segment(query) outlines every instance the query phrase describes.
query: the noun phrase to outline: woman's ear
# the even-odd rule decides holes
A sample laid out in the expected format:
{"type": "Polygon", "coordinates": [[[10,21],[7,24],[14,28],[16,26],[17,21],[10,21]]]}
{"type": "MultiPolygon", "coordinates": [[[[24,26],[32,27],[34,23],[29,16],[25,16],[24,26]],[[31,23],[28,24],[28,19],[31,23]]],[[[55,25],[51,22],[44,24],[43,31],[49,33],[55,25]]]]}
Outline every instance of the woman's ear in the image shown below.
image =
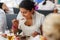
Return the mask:
{"type": "Polygon", "coordinates": [[[34,8],[33,7],[31,11],[33,15],[34,12],[34,8]]]}

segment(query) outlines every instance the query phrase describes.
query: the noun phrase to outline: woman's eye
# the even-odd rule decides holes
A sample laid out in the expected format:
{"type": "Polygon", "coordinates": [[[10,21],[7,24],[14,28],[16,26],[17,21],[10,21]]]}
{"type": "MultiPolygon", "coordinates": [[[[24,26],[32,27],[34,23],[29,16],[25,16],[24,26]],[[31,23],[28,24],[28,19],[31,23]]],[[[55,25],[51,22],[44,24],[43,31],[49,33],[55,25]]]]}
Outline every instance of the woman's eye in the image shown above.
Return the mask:
{"type": "Polygon", "coordinates": [[[26,14],[26,12],[23,13],[26,14]]]}
{"type": "Polygon", "coordinates": [[[20,13],[26,14],[28,12],[22,12],[20,13]]]}

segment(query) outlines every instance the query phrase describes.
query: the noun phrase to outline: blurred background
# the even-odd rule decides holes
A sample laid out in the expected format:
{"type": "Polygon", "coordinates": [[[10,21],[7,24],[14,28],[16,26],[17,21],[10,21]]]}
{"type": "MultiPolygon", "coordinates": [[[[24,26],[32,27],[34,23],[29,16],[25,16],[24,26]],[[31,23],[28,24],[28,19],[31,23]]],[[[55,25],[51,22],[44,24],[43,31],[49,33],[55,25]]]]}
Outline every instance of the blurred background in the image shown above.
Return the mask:
{"type": "MultiPolygon", "coordinates": [[[[7,3],[5,4],[9,7],[14,7],[18,8],[19,3],[23,0],[0,0],[0,2],[2,2],[7,3]]],[[[57,4],[58,6],[60,4],[60,0],[49,0],[57,4]]],[[[36,3],[39,3],[43,1],[44,0],[30,0],[33,1],[36,3]]]]}

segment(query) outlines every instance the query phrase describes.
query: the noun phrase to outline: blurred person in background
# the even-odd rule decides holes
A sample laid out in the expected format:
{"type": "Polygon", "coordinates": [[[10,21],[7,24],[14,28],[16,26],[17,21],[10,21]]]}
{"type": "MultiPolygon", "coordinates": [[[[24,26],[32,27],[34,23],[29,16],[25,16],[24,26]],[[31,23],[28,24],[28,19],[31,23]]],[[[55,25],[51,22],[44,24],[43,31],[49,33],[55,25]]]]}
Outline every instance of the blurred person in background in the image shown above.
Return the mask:
{"type": "Polygon", "coordinates": [[[42,1],[42,2],[38,4],[38,10],[54,10],[55,6],[55,4],[49,0],[46,0],[42,1]]]}
{"type": "Polygon", "coordinates": [[[43,23],[43,29],[42,27],[43,31],[43,36],[46,37],[47,40],[60,40],[60,14],[50,14],[48,15],[47,15],[43,23]]]}
{"type": "Polygon", "coordinates": [[[0,4],[0,9],[4,11],[6,14],[9,10],[9,8],[5,5],[7,4],[1,3],[0,4]]]}
{"type": "Polygon", "coordinates": [[[6,17],[5,12],[9,10],[6,9],[8,9],[4,3],[0,3],[0,32],[3,32],[4,33],[7,26],[6,17]]]}

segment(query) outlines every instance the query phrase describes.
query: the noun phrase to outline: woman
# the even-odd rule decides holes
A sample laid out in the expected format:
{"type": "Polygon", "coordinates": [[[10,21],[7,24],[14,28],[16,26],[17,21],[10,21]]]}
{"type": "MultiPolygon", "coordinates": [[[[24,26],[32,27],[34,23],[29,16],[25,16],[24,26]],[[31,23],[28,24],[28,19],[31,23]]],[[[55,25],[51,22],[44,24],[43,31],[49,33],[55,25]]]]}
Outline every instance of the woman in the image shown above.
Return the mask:
{"type": "Polygon", "coordinates": [[[6,15],[5,15],[5,12],[3,10],[8,9],[6,8],[5,4],[2,3],[0,3],[0,32],[5,32],[5,30],[7,26],[7,23],[6,23],[6,15]],[[2,9],[4,9],[2,10],[2,9]]]}
{"type": "Polygon", "coordinates": [[[47,16],[46,17],[43,23],[43,36],[47,38],[47,40],[60,40],[60,14],[50,14],[47,16]]]}
{"type": "Polygon", "coordinates": [[[24,36],[34,36],[32,37],[38,36],[36,35],[41,33],[40,27],[41,28],[42,23],[44,19],[44,15],[39,13],[37,11],[36,12],[34,8],[35,8],[34,2],[30,1],[26,0],[28,1],[22,1],[19,6],[20,7],[20,11],[17,17],[17,20],[19,20],[19,24],[18,29],[21,29],[23,33],[24,36]]]}
{"type": "Polygon", "coordinates": [[[38,10],[54,10],[55,6],[56,5],[52,2],[48,0],[46,0],[38,4],[38,10]]]}

